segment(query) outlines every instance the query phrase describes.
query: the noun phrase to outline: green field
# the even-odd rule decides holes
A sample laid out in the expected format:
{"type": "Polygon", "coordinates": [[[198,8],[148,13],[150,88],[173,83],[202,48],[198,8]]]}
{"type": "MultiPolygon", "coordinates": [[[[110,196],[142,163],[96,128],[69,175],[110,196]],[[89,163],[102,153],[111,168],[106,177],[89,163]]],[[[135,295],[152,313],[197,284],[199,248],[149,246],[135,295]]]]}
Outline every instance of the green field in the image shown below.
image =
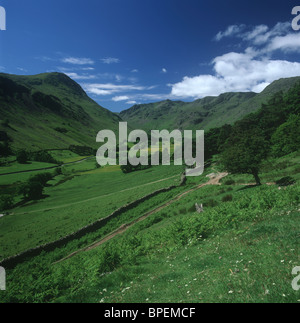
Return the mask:
{"type": "MultiPolygon", "coordinates": [[[[0,299],[4,302],[20,301],[25,302],[226,302],[297,302],[300,296],[291,288],[292,270],[299,262],[299,237],[300,183],[279,189],[277,185],[246,186],[254,180],[250,177],[241,175],[224,177],[220,185],[206,186],[190,192],[176,200],[179,195],[189,191],[197,185],[208,181],[206,175],[220,170],[215,164],[200,177],[188,179],[187,185],[149,199],[110,222],[102,228],[51,252],[42,254],[8,271],[7,291],[0,299]],[[131,224],[128,230],[89,251],[80,250],[104,238],[125,223],[131,224]],[[163,207],[142,221],[134,223],[140,217],[159,206],[163,207]],[[205,212],[201,214],[195,212],[195,202],[204,204],[205,212]],[[54,264],[75,251],[79,252],[69,259],[54,264]],[[224,202],[224,197],[231,196],[228,202],[224,202]],[[234,180],[232,185],[227,184],[229,179],[234,180]]],[[[78,169],[67,166],[65,171],[76,176],[59,185],[60,177],[56,178],[46,190],[49,197],[32,205],[27,205],[13,210],[13,214],[0,219],[1,246],[5,246],[2,252],[4,257],[59,237],[106,215],[118,207],[157,189],[178,183],[182,169],[162,166],[143,171],[125,175],[116,166],[94,170],[82,171],[95,164],[90,160],[77,165],[78,169]],[[167,180],[158,182],[163,178],[167,180]]],[[[261,178],[264,183],[289,175],[299,180],[298,168],[300,152],[270,162],[273,166],[266,164],[261,178]]]]}
{"type": "MultiPolygon", "coordinates": [[[[105,168],[95,169],[95,158],[80,163],[61,167],[63,174],[55,177],[45,189],[45,198],[37,202],[31,202],[11,210],[10,214],[0,219],[0,232],[1,258],[14,255],[29,248],[49,242],[71,233],[97,220],[109,215],[118,208],[161,188],[170,186],[179,183],[182,167],[156,167],[143,172],[125,175],[121,172],[119,167],[110,166],[105,168]]],[[[9,178],[13,183],[27,179],[32,173],[24,173],[20,179],[20,174],[3,176],[6,182],[9,178]]],[[[33,165],[24,165],[24,168],[28,167],[33,165]]]]}

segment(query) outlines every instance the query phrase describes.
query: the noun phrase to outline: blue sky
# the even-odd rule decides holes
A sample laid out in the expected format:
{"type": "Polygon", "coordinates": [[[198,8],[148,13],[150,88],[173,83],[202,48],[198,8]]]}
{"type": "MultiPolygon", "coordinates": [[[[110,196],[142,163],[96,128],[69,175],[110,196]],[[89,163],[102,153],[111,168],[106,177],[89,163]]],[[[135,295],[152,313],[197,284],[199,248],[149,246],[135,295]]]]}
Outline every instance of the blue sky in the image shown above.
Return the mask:
{"type": "Polygon", "coordinates": [[[274,80],[279,78],[300,75],[300,31],[294,31],[290,25],[294,17],[291,13],[297,2],[293,1],[274,1],[264,0],[248,2],[216,0],[212,1],[189,0],[23,0],[0,0],[0,5],[6,9],[7,21],[7,31],[0,31],[0,72],[27,75],[56,71],[65,73],[79,83],[93,99],[106,108],[116,112],[126,109],[137,103],[146,103],[168,99],[190,101],[206,96],[231,91],[261,91],[274,80]]]}

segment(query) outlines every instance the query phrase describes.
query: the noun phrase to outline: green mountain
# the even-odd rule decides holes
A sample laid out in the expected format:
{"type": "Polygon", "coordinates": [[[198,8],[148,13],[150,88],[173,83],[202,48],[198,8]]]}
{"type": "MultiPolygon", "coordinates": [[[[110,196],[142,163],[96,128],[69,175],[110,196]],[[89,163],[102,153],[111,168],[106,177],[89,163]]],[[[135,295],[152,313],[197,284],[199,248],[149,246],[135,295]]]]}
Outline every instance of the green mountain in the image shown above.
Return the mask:
{"type": "Polygon", "coordinates": [[[25,148],[29,150],[64,148],[74,145],[83,145],[91,147],[96,147],[96,136],[98,132],[103,129],[108,129],[117,130],[120,119],[117,115],[105,109],[89,98],[82,88],[74,81],[64,74],[58,73],[46,73],[32,76],[20,76],[5,74],[0,74],[0,141],[9,138],[13,148],[25,148]]]}
{"type": "Polygon", "coordinates": [[[156,129],[160,130],[165,129],[169,130],[178,129],[201,129],[208,130],[215,127],[219,127],[225,124],[231,124],[249,114],[256,111],[261,107],[262,103],[267,103],[272,97],[276,93],[280,91],[286,92],[300,80],[300,77],[281,79],[274,82],[270,85],[262,92],[258,94],[252,92],[242,93],[226,93],[216,97],[207,97],[192,102],[172,101],[168,100],[156,103],[136,105],[120,113],[121,118],[129,123],[133,127],[137,129],[142,129],[148,131],[152,129],[156,129]]]}

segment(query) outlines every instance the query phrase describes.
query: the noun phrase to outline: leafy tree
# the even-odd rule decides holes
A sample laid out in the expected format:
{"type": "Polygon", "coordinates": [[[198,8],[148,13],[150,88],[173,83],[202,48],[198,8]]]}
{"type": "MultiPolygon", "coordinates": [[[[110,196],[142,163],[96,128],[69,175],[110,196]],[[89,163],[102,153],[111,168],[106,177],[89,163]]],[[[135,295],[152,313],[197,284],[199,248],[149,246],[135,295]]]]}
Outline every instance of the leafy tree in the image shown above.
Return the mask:
{"type": "Polygon", "coordinates": [[[7,157],[13,154],[12,153],[12,152],[8,141],[4,141],[3,143],[0,143],[0,157],[7,157]]]}
{"type": "Polygon", "coordinates": [[[42,198],[44,188],[42,184],[36,181],[29,181],[21,187],[20,191],[23,195],[25,199],[30,200],[38,200],[42,198]]]}
{"type": "Polygon", "coordinates": [[[52,174],[48,172],[49,173],[42,173],[32,176],[29,178],[29,182],[37,182],[41,184],[42,186],[46,186],[47,182],[52,179],[54,175],[52,175],[52,174]]]}
{"type": "Polygon", "coordinates": [[[224,145],[224,149],[221,155],[221,161],[225,167],[230,173],[237,174],[245,173],[254,175],[255,180],[257,185],[261,185],[261,182],[259,176],[260,167],[263,160],[267,157],[269,144],[265,139],[263,132],[259,128],[253,127],[246,130],[242,130],[244,128],[236,127],[229,138],[224,145]]]}
{"type": "Polygon", "coordinates": [[[48,152],[43,150],[44,151],[33,152],[28,154],[28,159],[29,159],[33,161],[42,162],[48,163],[59,164],[59,162],[51,156],[48,152]]]}
{"type": "Polygon", "coordinates": [[[26,164],[28,161],[28,155],[26,151],[25,150],[21,150],[19,151],[18,151],[16,156],[17,160],[18,163],[22,164],[26,164]]]}
{"type": "Polygon", "coordinates": [[[0,196],[0,211],[8,210],[11,209],[14,203],[14,201],[13,197],[10,196],[12,195],[5,195],[7,194],[0,196]]]}
{"type": "Polygon", "coordinates": [[[22,196],[27,200],[38,200],[42,198],[43,196],[44,187],[45,187],[48,181],[52,179],[54,175],[50,173],[42,173],[30,177],[28,181],[23,185],[20,188],[19,193],[24,195],[22,196]]]}
{"type": "Polygon", "coordinates": [[[272,154],[276,157],[281,157],[300,149],[300,116],[294,115],[290,115],[288,121],[280,126],[276,131],[272,137],[272,141],[273,145],[272,150],[272,154]]]}

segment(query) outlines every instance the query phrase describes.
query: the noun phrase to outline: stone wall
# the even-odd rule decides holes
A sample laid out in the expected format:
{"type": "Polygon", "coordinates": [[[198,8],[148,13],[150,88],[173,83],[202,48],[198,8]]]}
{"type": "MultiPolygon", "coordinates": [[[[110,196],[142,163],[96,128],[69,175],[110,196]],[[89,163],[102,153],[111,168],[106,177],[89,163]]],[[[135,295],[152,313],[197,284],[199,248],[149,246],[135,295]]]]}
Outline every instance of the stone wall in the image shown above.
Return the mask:
{"type": "Polygon", "coordinates": [[[42,251],[49,252],[59,248],[63,247],[71,241],[80,239],[87,234],[94,232],[103,227],[109,221],[120,215],[125,212],[132,209],[148,199],[158,195],[162,193],[170,191],[177,187],[176,185],[166,188],[160,189],[149,194],[133,202],[118,209],[108,216],[104,218],[100,219],[93,223],[81,229],[58,240],[27,250],[19,254],[3,260],[0,262],[0,266],[1,266],[7,269],[13,268],[17,265],[31,258],[39,255],[42,251]]]}

